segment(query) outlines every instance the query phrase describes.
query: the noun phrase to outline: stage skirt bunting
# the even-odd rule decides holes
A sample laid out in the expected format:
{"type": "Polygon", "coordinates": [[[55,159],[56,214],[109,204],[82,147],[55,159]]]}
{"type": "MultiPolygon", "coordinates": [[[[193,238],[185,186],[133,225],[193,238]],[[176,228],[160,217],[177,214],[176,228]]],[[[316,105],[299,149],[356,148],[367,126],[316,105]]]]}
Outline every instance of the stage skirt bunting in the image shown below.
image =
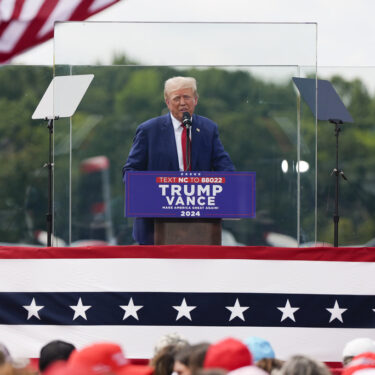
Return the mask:
{"type": "Polygon", "coordinates": [[[375,252],[373,248],[298,248],[182,246],[117,246],[77,248],[40,248],[0,247],[0,323],[3,341],[15,357],[38,357],[40,348],[49,341],[57,339],[68,341],[79,347],[98,341],[110,341],[120,343],[129,358],[151,358],[156,341],[164,334],[178,332],[192,343],[203,341],[213,342],[229,336],[245,339],[250,336],[263,337],[271,342],[278,358],[285,359],[296,353],[303,353],[326,362],[340,362],[344,344],[355,337],[375,337],[375,252]]]}

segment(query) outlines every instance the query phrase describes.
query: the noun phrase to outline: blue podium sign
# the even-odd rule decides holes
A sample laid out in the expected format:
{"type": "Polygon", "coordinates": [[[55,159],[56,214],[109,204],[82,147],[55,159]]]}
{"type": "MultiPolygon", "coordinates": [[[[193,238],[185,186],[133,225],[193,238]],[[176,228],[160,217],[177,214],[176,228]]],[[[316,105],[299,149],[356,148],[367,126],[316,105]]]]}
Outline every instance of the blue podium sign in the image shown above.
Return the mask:
{"type": "Polygon", "coordinates": [[[166,217],[183,218],[190,217],[213,218],[250,218],[255,217],[255,186],[256,176],[255,172],[172,172],[162,171],[158,172],[152,171],[128,171],[124,177],[125,189],[125,217],[166,217]]]}

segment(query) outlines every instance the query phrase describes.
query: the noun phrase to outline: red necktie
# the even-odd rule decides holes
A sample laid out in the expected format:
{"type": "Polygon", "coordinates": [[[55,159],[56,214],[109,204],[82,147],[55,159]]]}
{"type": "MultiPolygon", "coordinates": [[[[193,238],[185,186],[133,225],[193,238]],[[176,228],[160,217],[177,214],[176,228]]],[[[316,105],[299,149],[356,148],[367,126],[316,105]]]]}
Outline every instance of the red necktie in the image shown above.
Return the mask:
{"type": "MultiPolygon", "coordinates": [[[[181,138],[181,144],[182,148],[183,160],[184,171],[186,171],[187,170],[186,153],[186,147],[187,135],[187,131],[186,127],[182,124],[181,125],[183,128],[183,130],[181,138]]],[[[191,143],[189,143],[188,158],[189,161],[191,157],[191,143]]],[[[188,171],[189,170],[191,170],[191,160],[190,163],[188,171]]]]}

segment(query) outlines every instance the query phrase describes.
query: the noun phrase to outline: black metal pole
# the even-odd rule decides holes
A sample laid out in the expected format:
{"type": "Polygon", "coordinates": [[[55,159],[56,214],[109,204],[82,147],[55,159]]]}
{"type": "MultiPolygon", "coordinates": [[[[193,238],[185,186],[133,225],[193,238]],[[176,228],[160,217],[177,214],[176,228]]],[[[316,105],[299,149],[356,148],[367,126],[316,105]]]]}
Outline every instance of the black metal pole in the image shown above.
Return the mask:
{"type": "Polygon", "coordinates": [[[335,205],[333,218],[334,224],[334,247],[338,247],[338,235],[339,213],[339,170],[338,149],[338,143],[340,128],[339,124],[336,121],[335,126],[336,148],[336,167],[334,171],[335,177],[335,205]]]}
{"type": "Polygon", "coordinates": [[[347,179],[342,170],[339,169],[339,134],[341,130],[340,126],[343,122],[340,120],[328,120],[335,125],[336,149],[336,163],[335,167],[332,172],[332,175],[335,175],[335,202],[333,218],[334,226],[334,247],[338,247],[338,241],[339,236],[338,232],[339,216],[339,180],[340,174],[346,181],[347,179]]]}
{"type": "Polygon", "coordinates": [[[47,127],[49,130],[49,162],[44,166],[48,168],[48,211],[46,215],[47,227],[47,246],[50,247],[52,246],[52,230],[53,226],[52,201],[52,197],[53,191],[52,193],[53,175],[52,145],[53,129],[53,125],[54,120],[49,118],[47,127]]]}

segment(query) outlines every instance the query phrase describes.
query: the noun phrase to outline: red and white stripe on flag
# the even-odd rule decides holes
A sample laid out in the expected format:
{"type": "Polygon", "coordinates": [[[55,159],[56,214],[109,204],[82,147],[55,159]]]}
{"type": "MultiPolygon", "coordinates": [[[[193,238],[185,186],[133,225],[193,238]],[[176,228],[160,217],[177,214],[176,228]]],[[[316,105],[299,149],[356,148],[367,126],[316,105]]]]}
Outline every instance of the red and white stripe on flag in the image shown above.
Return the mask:
{"type": "Polygon", "coordinates": [[[14,356],[37,357],[40,349],[47,342],[58,338],[74,343],[78,348],[96,341],[112,341],[121,344],[130,358],[148,358],[152,356],[154,343],[165,333],[178,332],[194,343],[201,341],[215,341],[228,336],[244,339],[250,336],[263,337],[271,342],[278,358],[285,359],[293,354],[302,353],[327,362],[340,362],[344,344],[355,337],[375,337],[375,289],[373,280],[375,272],[375,248],[290,248],[187,246],[175,246],[117,246],[82,248],[28,248],[0,247],[0,325],[2,339],[14,356]]]}
{"type": "Polygon", "coordinates": [[[18,54],[53,37],[54,21],[82,21],[116,3],[121,0],[18,0],[0,0],[0,63],[5,63],[13,57],[18,54]]]}

